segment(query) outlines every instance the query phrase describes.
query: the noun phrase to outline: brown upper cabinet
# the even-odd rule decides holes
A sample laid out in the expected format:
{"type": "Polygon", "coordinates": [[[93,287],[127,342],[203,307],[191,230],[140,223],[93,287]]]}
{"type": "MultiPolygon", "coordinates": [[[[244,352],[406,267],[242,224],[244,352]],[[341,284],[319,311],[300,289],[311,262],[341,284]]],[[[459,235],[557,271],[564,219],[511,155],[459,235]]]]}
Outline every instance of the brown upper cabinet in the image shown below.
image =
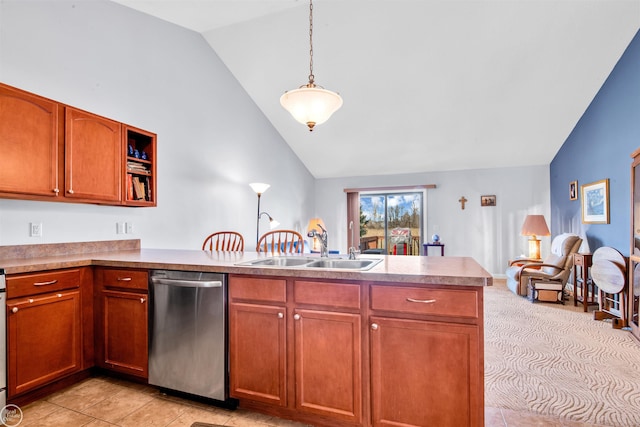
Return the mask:
{"type": "Polygon", "coordinates": [[[0,193],[32,195],[47,198],[58,197],[60,190],[59,175],[58,171],[62,147],[59,143],[63,141],[59,132],[62,116],[63,107],[53,101],[0,84],[0,154],[0,193]]]}
{"type": "Polygon", "coordinates": [[[26,92],[0,83],[0,193],[0,197],[9,198],[134,206],[156,206],[155,183],[156,135],[152,133],[26,92]]]}
{"type": "Polygon", "coordinates": [[[117,122],[66,106],[65,111],[65,197],[87,200],[121,202],[122,145],[121,124],[117,122]]]}

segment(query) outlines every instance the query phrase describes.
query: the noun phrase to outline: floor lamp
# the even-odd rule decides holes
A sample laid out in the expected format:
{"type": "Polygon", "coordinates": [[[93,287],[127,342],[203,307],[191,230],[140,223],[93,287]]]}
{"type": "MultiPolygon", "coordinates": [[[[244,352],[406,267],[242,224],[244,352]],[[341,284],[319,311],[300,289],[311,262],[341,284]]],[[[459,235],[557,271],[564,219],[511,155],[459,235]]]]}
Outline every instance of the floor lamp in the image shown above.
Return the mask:
{"type": "Polygon", "coordinates": [[[266,212],[260,212],[260,204],[261,196],[270,186],[269,184],[261,183],[249,183],[250,187],[256,192],[258,198],[257,211],[256,236],[256,250],[259,239],[259,229],[260,219],[264,214],[269,218],[270,224],[270,228],[272,229],[276,228],[279,224],[279,222],[275,220],[266,212]]]}

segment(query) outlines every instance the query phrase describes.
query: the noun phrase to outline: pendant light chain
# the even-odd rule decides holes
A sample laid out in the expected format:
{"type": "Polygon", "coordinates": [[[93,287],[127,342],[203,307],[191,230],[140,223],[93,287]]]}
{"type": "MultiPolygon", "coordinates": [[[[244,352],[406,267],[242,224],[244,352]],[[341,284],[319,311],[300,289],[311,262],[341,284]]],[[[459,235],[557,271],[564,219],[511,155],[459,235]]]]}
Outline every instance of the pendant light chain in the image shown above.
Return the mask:
{"type": "Polygon", "coordinates": [[[310,0],[310,4],[309,25],[309,30],[310,52],[310,65],[309,84],[310,88],[314,86],[313,61],[313,5],[312,0],[310,0]]]}
{"type": "Polygon", "coordinates": [[[307,126],[309,131],[313,131],[315,126],[323,123],[329,119],[334,112],[341,108],[343,103],[342,99],[338,93],[327,90],[322,87],[315,84],[315,77],[313,73],[313,0],[309,0],[309,52],[310,56],[309,63],[309,79],[308,83],[290,91],[286,91],[280,98],[281,105],[293,116],[295,120],[307,126]]]}

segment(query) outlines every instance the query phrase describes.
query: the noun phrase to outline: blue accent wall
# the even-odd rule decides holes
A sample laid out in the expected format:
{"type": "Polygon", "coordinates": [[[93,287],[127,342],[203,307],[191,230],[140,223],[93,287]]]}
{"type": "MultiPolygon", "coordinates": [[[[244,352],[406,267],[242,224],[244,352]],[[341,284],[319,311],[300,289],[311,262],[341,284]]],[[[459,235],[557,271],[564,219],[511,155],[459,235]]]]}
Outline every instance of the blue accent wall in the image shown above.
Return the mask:
{"type": "Polygon", "coordinates": [[[565,232],[574,232],[587,237],[591,253],[600,246],[613,246],[625,255],[629,255],[630,243],[630,154],[640,147],[640,31],[638,31],[607,79],[551,163],[550,168],[551,222],[551,234],[555,235],[565,232]],[[609,178],[610,206],[610,224],[582,224],[581,207],[581,193],[576,201],[569,200],[569,186],[571,181],[578,180],[578,186],[609,178]]]}

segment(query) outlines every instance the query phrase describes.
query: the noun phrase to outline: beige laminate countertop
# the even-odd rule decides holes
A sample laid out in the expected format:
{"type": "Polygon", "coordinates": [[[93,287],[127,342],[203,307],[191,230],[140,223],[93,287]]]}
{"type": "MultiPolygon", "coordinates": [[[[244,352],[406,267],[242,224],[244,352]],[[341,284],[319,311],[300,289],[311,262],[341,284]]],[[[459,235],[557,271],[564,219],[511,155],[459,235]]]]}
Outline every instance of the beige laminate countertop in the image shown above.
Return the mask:
{"type": "MultiPolygon", "coordinates": [[[[130,268],[185,270],[271,276],[363,281],[472,286],[492,286],[492,276],[473,259],[468,257],[406,256],[362,255],[358,258],[383,258],[383,261],[367,271],[360,271],[333,269],[316,269],[295,267],[253,266],[239,266],[238,263],[268,257],[264,254],[253,252],[213,252],[196,250],[146,249],[115,249],[101,252],[62,254],[9,258],[0,256],[0,267],[5,269],[6,274],[13,274],[83,266],[102,266],[130,268]]],[[[346,254],[337,257],[345,258],[346,254]]]]}

